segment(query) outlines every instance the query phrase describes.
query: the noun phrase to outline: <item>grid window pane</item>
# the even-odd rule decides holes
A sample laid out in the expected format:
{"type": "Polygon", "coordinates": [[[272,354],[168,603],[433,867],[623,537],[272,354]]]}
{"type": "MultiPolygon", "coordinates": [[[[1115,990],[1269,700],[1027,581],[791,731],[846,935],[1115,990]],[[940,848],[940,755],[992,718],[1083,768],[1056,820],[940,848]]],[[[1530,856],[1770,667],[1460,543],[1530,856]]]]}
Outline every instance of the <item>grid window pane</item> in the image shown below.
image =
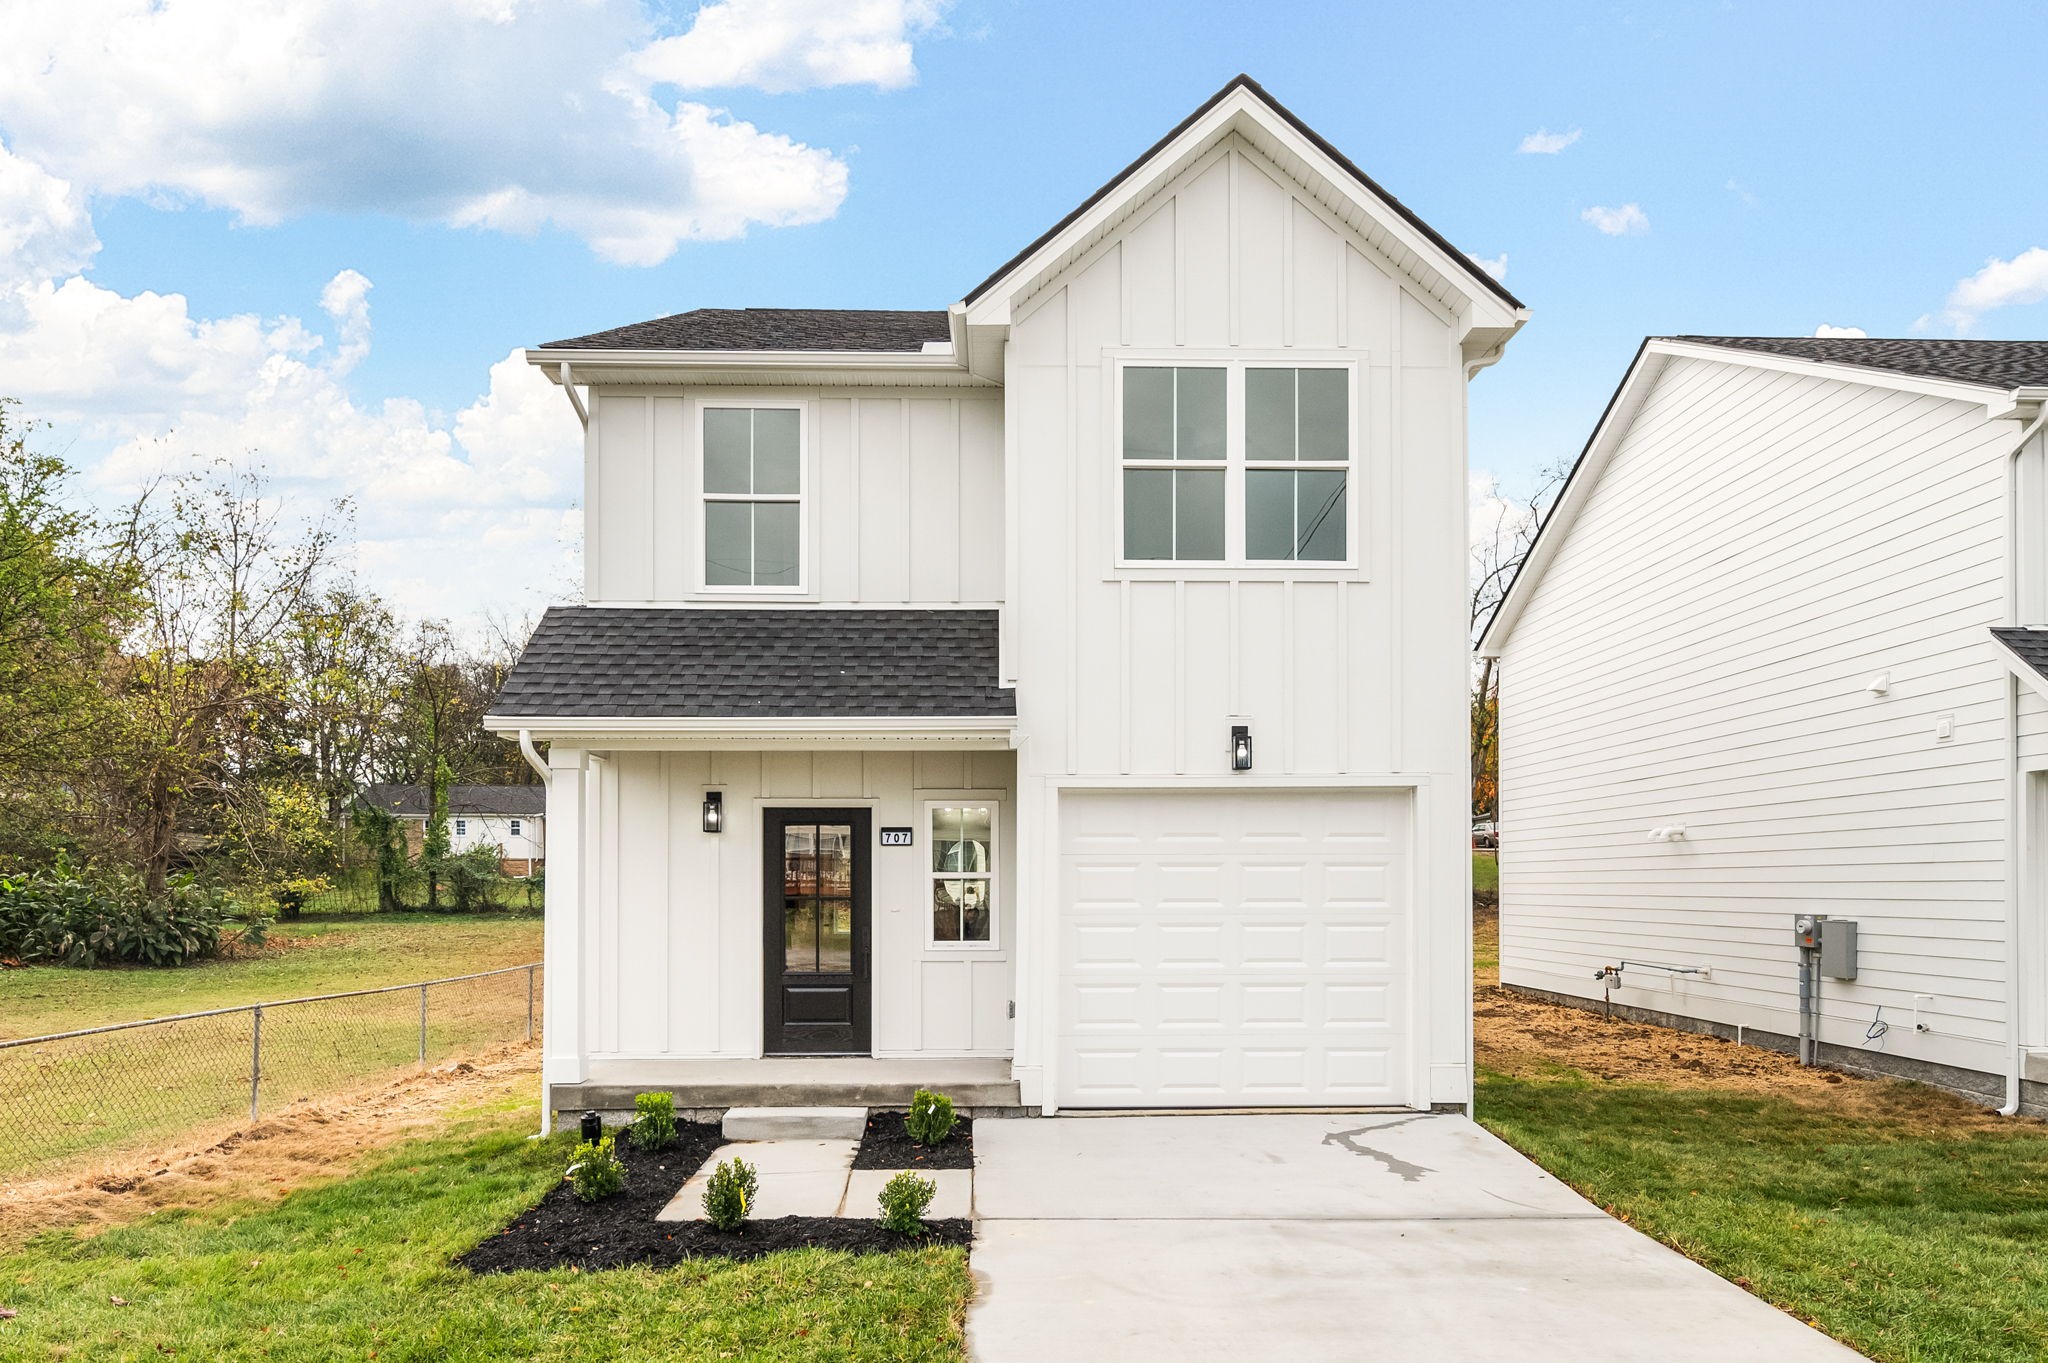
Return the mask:
{"type": "Polygon", "coordinates": [[[751,503],[753,515],[753,586],[792,587],[798,585],[799,533],[799,506],[794,502],[751,503]]]}
{"type": "Polygon", "coordinates": [[[818,901],[808,898],[785,898],[785,954],[784,969],[786,973],[815,973],[818,968],[818,901]]]}
{"type": "Polygon", "coordinates": [[[1304,471],[1298,474],[1295,542],[1295,556],[1301,560],[1341,561],[1347,557],[1346,500],[1347,473],[1339,471],[1304,471]]]}
{"type": "Polygon", "coordinates": [[[710,586],[752,585],[752,504],[741,502],[706,502],[705,507],[705,581],[710,586]]]}
{"type": "Polygon", "coordinates": [[[1296,458],[1296,369],[1253,369],[1246,371],[1246,456],[1252,460],[1292,460],[1296,458]]]}
{"type": "Polygon", "coordinates": [[[752,411],[744,409],[708,408],[703,413],[704,469],[704,489],[707,493],[726,494],[745,494],[753,491],[751,476],[752,411]]]}
{"type": "Polygon", "coordinates": [[[1171,368],[1131,367],[1124,370],[1124,458],[1129,459],[1169,459],[1173,457],[1173,410],[1174,372],[1171,368]]]}
{"type": "Polygon", "coordinates": [[[932,941],[937,942],[956,942],[961,940],[961,907],[959,897],[959,882],[950,880],[934,880],[933,885],[933,900],[932,941]]]}
{"type": "Polygon", "coordinates": [[[961,941],[986,943],[991,940],[990,883],[987,879],[967,879],[956,882],[961,914],[961,941]]]}
{"type": "Polygon", "coordinates": [[[1175,471],[1174,542],[1173,557],[1179,560],[1221,561],[1225,555],[1224,532],[1225,518],[1224,499],[1225,477],[1223,471],[1191,471],[1175,471]]]}
{"type": "Polygon", "coordinates": [[[1176,390],[1176,424],[1175,457],[1182,460],[1222,460],[1225,456],[1225,371],[1221,369],[1180,368],[1174,371],[1176,390]]]}
{"type": "Polygon", "coordinates": [[[1298,458],[1305,461],[1343,462],[1349,459],[1348,378],[1346,371],[1334,369],[1303,369],[1298,371],[1298,458]]]}
{"type": "Polygon", "coordinates": [[[795,494],[799,491],[800,415],[797,410],[788,408],[767,408],[753,410],[753,492],[767,494],[795,494]]]}
{"type": "Polygon", "coordinates": [[[1173,470],[1133,469],[1124,472],[1124,550],[1126,558],[1133,560],[1165,560],[1173,558],[1173,470]]]}
{"type": "Polygon", "coordinates": [[[821,974],[850,974],[853,968],[852,911],[851,902],[843,900],[825,900],[819,902],[819,918],[817,968],[821,974]]]}
{"type": "Polygon", "coordinates": [[[1246,475],[1246,557],[1255,560],[1285,560],[1293,558],[1295,532],[1296,472],[1281,470],[1249,470],[1246,475]]]}

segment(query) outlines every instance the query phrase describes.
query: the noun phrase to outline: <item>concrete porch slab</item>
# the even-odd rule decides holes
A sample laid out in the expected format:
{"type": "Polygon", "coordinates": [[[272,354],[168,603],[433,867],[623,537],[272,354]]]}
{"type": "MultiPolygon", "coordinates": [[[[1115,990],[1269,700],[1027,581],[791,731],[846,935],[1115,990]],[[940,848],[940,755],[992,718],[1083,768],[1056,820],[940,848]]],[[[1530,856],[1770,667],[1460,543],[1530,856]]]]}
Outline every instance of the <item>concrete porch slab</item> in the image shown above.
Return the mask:
{"type": "MultiPolygon", "coordinates": [[[[934,1182],[937,1190],[925,1215],[927,1220],[965,1218],[973,1215],[973,1170],[911,1170],[934,1182]]],[[[840,1216],[853,1219],[880,1219],[878,1199],[883,1187],[902,1170],[853,1170],[849,1176],[840,1216]]]]}
{"type": "Polygon", "coordinates": [[[718,1164],[736,1157],[755,1167],[759,1184],[751,1217],[758,1220],[786,1217],[833,1217],[843,1200],[858,1140],[770,1140],[728,1144],[718,1148],[658,1214],[656,1221],[692,1221],[704,1219],[702,1194],[718,1164]]]}
{"type": "Polygon", "coordinates": [[[735,1107],[727,1110],[722,1119],[722,1133],[727,1141],[736,1142],[795,1139],[859,1141],[865,1131],[868,1109],[856,1107],[802,1108],[735,1107]]]}
{"type": "Polygon", "coordinates": [[[583,1110],[630,1115],[636,1093],[651,1091],[671,1092],[680,1111],[700,1112],[738,1107],[794,1107],[845,1106],[902,1109],[919,1087],[946,1093],[966,1116],[1021,1112],[1021,1096],[1008,1059],[899,1059],[809,1056],[724,1059],[594,1060],[584,1083],[548,1085],[548,1104],[560,1123],[571,1125],[583,1110]]]}

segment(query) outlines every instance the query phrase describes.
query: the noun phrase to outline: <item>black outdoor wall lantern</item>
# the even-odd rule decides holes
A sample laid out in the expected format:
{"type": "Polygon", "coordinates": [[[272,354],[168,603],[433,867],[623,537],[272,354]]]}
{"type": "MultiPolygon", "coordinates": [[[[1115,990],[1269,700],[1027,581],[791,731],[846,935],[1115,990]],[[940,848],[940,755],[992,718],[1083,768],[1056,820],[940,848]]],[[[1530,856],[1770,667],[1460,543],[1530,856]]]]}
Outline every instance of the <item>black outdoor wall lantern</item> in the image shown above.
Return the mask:
{"type": "Polygon", "coordinates": [[[702,828],[704,832],[716,834],[723,831],[723,818],[722,791],[712,790],[707,792],[703,805],[702,818],[702,828]]]}
{"type": "Polygon", "coordinates": [[[1253,766],[1252,742],[1249,727],[1245,725],[1233,725],[1230,731],[1231,768],[1236,771],[1250,771],[1253,766]]]}

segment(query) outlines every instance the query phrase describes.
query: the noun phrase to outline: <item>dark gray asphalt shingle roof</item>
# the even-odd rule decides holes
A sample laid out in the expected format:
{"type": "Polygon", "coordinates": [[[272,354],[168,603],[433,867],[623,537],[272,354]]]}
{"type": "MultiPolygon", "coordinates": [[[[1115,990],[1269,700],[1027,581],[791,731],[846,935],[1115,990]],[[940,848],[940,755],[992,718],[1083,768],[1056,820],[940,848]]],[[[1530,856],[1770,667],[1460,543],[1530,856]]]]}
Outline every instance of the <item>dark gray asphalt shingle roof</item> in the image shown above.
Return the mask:
{"type": "Polygon", "coordinates": [[[994,610],[553,607],[547,611],[491,709],[494,716],[542,718],[685,717],[983,717],[1015,714],[1014,692],[998,686],[998,616],[994,610]]]}
{"type": "MultiPolygon", "coordinates": [[[[546,791],[540,785],[455,785],[447,788],[450,815],[542,817],[545,813],[546,791]]],[[[431,795],[425,785],[378,784],[366,787],[360,797],[363,801],[402,817],[425,818],[431,814],[431,795]]]]}
{"type": "Polygon", "coordinates": [[[1683,335],[1663,339],[1754,351],[1808,360],[1878,369],[1924,377],[2009,389],[2023,386],[2048,385],[2048,341],[2019,341],[1913,338],[1728,337],[1683,335]]]}
{"type": "Polygon", "coordinates": [[[773,308],[724,309],[704,308],[546,344],[540,348],[897,352],[919,352],[927,341],[949,340],[948,312],[941,310],[916,311],[773,308]]]}
{"type": "Polygon", "coordinates": [[[2033,629],[2010,627],[1994,627],[1991,632],[2002,643],[2024,662],[2044,676],[2048,678],[2048,629],[2033,629]]]}

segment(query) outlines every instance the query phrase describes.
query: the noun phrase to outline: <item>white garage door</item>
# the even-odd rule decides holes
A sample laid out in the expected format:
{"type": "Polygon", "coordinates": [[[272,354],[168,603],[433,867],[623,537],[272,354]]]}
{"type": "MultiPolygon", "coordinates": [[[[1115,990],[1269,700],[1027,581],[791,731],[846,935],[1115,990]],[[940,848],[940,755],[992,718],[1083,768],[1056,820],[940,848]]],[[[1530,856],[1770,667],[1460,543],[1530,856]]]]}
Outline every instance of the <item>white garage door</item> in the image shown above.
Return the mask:
{"type": "Polygon", "coordinates": [[[1165,1107],[1405,1104],[1410,1095],[1406,1065],[1409,798],[1405,792],[1244,792],[1069,794],[1062,801],[1061,1035],[1057,1085],[1062,1105],[1073,1107],[1165,1107]]]}

